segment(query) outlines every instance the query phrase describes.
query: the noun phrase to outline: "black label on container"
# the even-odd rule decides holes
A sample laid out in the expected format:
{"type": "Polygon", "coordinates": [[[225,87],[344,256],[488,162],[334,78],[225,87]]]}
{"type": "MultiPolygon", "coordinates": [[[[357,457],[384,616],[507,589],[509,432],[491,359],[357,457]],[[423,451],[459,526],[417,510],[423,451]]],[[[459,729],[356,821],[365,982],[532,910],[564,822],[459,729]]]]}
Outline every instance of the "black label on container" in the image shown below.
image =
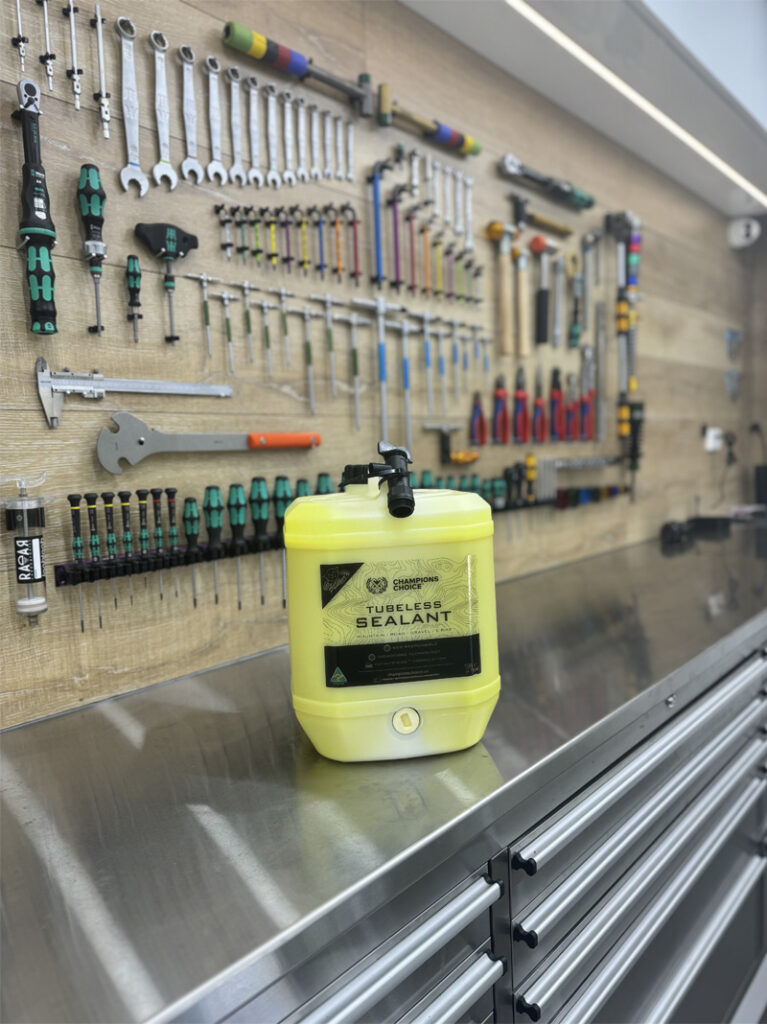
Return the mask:
{"type": "Polygon", "coordinates": [[[35,537],[14,537],[14,547],[16,579],[18,584],[36,583],[45,581],[45,571],[42,536],[35,537]]]}
{"type": "Polygon", "coordinates": [[[361,567],[365,563],[342,563],[330,565],[320,565],[322,607],[324,608],[333,598],[349,581],[361,567]]]}
{"type": "Polygon", "coordinates": [[[481,673],[480,641],[479,633],[467,636],[418,639],[388,643],[330,646],[324,647],[326,686],[336,688],[353,686],[378,685],[470,676],[481,673]]]}

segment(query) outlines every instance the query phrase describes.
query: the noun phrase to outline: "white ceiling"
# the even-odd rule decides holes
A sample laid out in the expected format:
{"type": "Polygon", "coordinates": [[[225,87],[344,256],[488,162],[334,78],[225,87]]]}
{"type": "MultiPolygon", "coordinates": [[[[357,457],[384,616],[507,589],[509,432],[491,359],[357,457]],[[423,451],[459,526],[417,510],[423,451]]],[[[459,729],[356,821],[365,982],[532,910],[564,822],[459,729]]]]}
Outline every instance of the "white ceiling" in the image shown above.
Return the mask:
{"type": "MultiPolygon", "coordinates": [[[[765,212],[753,199],[501,0],[403,0],[406,6],[577,117],[583,119],[729,216],[765,212]]],[[[759,188],[767,192],[767,133],[714,78],[643,3],[620,0],[530,0],[535,9],[759,188]]]]}

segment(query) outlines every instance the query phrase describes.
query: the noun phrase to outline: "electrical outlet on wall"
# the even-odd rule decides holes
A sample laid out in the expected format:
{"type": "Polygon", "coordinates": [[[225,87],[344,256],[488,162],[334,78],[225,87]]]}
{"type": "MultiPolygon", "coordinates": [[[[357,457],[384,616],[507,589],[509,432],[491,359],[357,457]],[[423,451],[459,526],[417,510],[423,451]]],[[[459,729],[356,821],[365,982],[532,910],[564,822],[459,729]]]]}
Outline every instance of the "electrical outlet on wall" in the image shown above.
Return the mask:
{"type": "Polygon", "coordinates": [[[704,425],[701,430],[703,441],[704,451],[711,453],[720,451],[722,450],[724,441],[723,431],[720,427],[706,426],[704,425]]]}

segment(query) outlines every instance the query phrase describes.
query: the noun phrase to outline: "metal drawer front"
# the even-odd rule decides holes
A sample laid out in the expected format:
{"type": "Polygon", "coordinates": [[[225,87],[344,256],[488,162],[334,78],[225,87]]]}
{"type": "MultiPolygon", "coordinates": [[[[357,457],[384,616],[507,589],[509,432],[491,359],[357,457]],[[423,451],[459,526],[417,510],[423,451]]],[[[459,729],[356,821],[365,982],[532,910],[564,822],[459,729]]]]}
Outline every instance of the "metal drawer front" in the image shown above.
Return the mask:
{"type": "Polygon", "coordinates": [[[410,1024],[455,1024],[474,1004],[483,995],[488,992],[504,973],[504,966],[502,962],[484,953],[455,981],[431,1002],[430,1007],[412,1020],[410,1024]]]}
{"type": "Polygon", "coordinates": [[[658,735],[622,761],[620,767],[601,784],[595,787],[582,798],[575,800],[569,811],[538,835],[512,850],[512,866],[534,874],[570,843],[575,836],[585,831],[603,814],[616,803],[645,776],[706,723],[710,722],[739,692],[758,682],[766,671],[767,661],[760,655],[716,688],[714,692],[691,710],[682,714],[677,721],[664,727],[658,735]]]}
{"type": "MultiPolygon", "coordinates": [[[[678,855],[689,841],[691,834],[708,821],[737,787],[743,786],[745,773],[767,752],[767,742],[756,740],[747,746],[739,757],[695,801],[618,884],[612,889],[595,914],[545,970],[516,996],[516,1005],[519,1012],[527,1013],[533,1020],[550,1019],[581,979],[591,955],[595,954],[614,928],[664,874],[675,866],[678,855]]],[[[694,863],[684,860],[684,873],[677,885],[666,887],[663,906],[674,906],[724,842],[746,812],[760,796],[767,783],[755,779],[750,781],[722,818],[716,822],[697,850],[694,863]]],[[[580,1016],[581,1022],[589,1016],[588,1012],[580,1016]]],[[[574,1022],[580,1018],[569,1018],[574,1022]]]]}
{"type": "Polygon", "coordinates": [[[502,890],[500,884],[480,878],[438,911],[430,918],[403,938],[329,997],[314,1011],[302,1019],[303,1024],[353,1024],[365,1012],[386,996],[390,990],[404,980],[470,923],[500,898],[502,890]]]}
{"type": "Polygon", "coordinates": [[[713,765],[720,759],[727,748],[753,728],[765,712],[763,699],[748,705],[727,727],[717,739],[702,749],[659,789],[646,803],[641,806],[591,855],[587,861],[571,874],[547,897],[514,925],[514,938],[526,941],[531,948],[545,942],[559,921],[589,892],[600,877],[628,851],[635,848],[642,834],[670,807],[713,765]]]}

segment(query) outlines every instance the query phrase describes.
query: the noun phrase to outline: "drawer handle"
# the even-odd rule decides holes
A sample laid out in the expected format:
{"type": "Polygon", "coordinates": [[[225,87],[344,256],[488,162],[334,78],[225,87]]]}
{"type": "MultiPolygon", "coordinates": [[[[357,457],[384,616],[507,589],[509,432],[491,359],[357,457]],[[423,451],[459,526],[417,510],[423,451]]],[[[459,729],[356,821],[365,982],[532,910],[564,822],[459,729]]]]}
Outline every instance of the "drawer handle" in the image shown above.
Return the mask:
{"type": "MultiPolygon", "coordinates": [[[[514,926],[514,939],[524,941],[532,948],[547,939],[549,930],[591,890],[596,881],[628,851],[633,848],[648,828],[703,774],[720,758],[725,750],[755,724],[764,713],[764,704],[759,701],[748,705],[719,736],[700,751],[639,808],[580,866],[569,874],[561,884],[514,926]]],[[[758,756],[762,745],[754,749],[758,756]]]]}
{"type": "Polygon", "coordinates": [[[763,658],[757,657],[727,681],[716,688],[715,692],[690,711],[684,713],[675,723],[667,725],[654,741],[649,741],[634,754],[624,759],[619,769],[604,783],[594,788],[581,799],[576,800],[565,814],[537,836],[512,852],[512,867],[524,870],[532,876],[571,842],[575,836],[583,832],[645,776],[707,721],[714,718],[727,703],[742,689],[759,680],[764,672],[766,663],[763,658]]]}
{"type": "MultiPolygon", "coordinates": [[[[573,986],[589,957],[609,933],[615,921],[621,919],[644,893],[666,872],[674,866],[692,831],[697,829],[710,818],[735,787],[742,784],[743,763],[747,751],[752,761],[755,744],[751,744],[729,769],[722,774],[712,786],[707,788],[623,880],[612,889],[593,918],[580,930],[557,958],[516,998],[517,1011],[528,1014],[535,1022],[544,1014],[549,1019],[553,1014],[552,1007],[565,987],[573,986]]],[[[695,850],[683,863],[684,872],[678,872],[674,885],[668,887],[664,906],[670,906],[679,900],[726,841],[743,817],[764,791],[767,783],[764,779],[752,779],[722,818],[714,824],[695,850]]]]}
{"type": "Polygon", "coordinates": [[[430,1003],[429,1007],[416,1017],[411,1019],[410,1024],[456,1024],[480,997],[490,990],[497,981],[503,976],[505,969],[503,962],[484,953],[458,978],[430,1003]]]}
{"type": "Polygon", "coordinates": [[[302,1019],[303,1024],[353,1024],[359,1020],[361,1015],[382,999],[393,988],[405,979],[500,898],[502,890],[499,883],[480,878],[371,963],[325,1000],[312,1012],[302,1019]]]}

